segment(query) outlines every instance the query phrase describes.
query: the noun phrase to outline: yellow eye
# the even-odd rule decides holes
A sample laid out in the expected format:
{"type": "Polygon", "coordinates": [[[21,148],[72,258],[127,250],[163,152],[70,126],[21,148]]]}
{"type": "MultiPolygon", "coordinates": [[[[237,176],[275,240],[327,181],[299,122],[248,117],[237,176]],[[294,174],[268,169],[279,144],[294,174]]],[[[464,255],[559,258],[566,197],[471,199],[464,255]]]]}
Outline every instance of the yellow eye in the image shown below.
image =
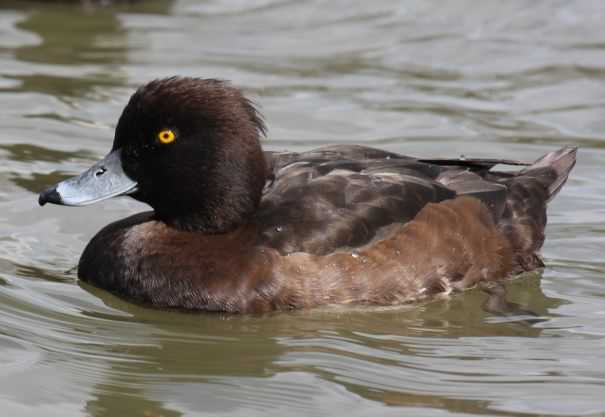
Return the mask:
{"type": "Polygon", "coordinates": [[[157,137],[160,143],[165,144],[169,144],[175,141],[176,137],[175,133],[171,130],[167,129],[168,130],[163,130],[158,133],[157,137]]]}

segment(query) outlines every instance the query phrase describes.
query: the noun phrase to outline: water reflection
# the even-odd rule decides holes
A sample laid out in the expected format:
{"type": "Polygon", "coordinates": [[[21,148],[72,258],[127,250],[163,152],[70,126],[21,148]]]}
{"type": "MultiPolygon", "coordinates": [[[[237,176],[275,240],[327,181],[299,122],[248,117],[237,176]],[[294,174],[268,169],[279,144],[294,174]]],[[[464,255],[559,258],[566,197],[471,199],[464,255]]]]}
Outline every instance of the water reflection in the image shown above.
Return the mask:
{"type": "Polygon", "coordinates": [[[85,408],[87,415],[95,417],[115,417],[121,415],[132,417],[178,417],[183,415],[183,413],[169,408],[163,402],[154,400],[145,396],[142,389],[128,387],[127,381],[120,381],[125,386],[118,392],[115,391],[115,387],[110,385],[106,386],[102,384],[97,385],[94,393],[97,397],[87,402],[85,408]]]}
{"type": "MultiPolygon", "coordinates": [[[[23,163],[41,162],[62,163],[69,161],[81,161],[79,160],[92,161],[97,157],[89,151],[82,149],[71,151],[62,151],[31,144],[7,144],[5,145],[0,145],[0,151],[6,152],[8,157],[11,161],[23,163]]],[[[48,187],[73,175],[73,173],[58,171],[53,171],[49,173],[31,172],[17,172],[13,171],[7,173],[11,182],[20,187],[33,193],[38,193],[48,187]]]]}
{"type": "MultiPolygon", "coordinates": [[[[245,406],[253,410],[261,403],[277,404],[285,402],[310,412],[318,392],[297,393],[298,375],[311,374],[328,384],[334,384],[363,399],[393,406],[440,407],[455,412],[499,415],[490,408],[490,401],[476,401],[460,392],[454,395],[440,394],[438,386],[447,381],[447,374],[490,376],[490,372],[483,369],[480,362],[492,357],[491,344],[484,345],[484,350],[476,350],[485,338],[502,337],[502,343],[494,343],[494,356],[502,349],[515,349],[517,337],[537,338],[548,325],[535,326],[521,316],[490,322],[493,316],[481,309],[487,297],[478,289],[446,301],[437,301],[421,306],[400,307],[391,309],[337,307],[320,310],[252,316],[202,315],[156,311],[128,303],[81,282],[82,287],[116,311],[124,313],[128,321],[148,328],[146,340],[123,340],[133,361],[112,359],[117,346],[106,346],[110,369],[102,373],[107,377],[95,384],[93,398],[87,403],[86,410],[95,417],[119,415],[154,415],[177,416],[186,414],[187,404],[206,404],[202,399],[238,397],[222,407],[245,406]],[[435,389],[423,394],[423,389],[436,383],[435,389]],[[466,369],[454,363],[461,360],[469,364],[466,369]],[[158,400],[170,396],[170,405],[158,400]],[[303,402],[298,395],[310,396],[303,402]],[[458,343],[458,338],[465,338],[466,342],[458,343]],[[284,386],[274,381],[283,379],[284,386]]],[[[540,275],[534,275],[507,284],[509,297],[524,308],[540,314],[545,322],[552,310],[561,305],[563,300],[546,296],[540,289],[540,275]]],[[[90,310],[85,315],[106,320],[112,317],[90,310]]]]}
{"type": "Polygon", "coordinates": [[[95,156],[88,151],[83,149],[79,149],[74,151],[63,151],[31,144],[0,144],[0,149],[8,153],[7,157],[12,161],[27,162],[41,161],[61,163],[71,159],[89,159],[94,160],[95,156]]]}
{"type": "Polygon", "coordinates": [[[25,11],[25,18],[17,24],[17,28],[37,35],[40,41],[35,45],[26,45],[14,49],[15,60],[36,65],[33,72],[9,75],[5,73],[5,77],[20,81],[19,87],[6,88],[6,91],[37,92],[65,98],[86,96],[105,87],[113,87],[126,84],[126,78],[120,67],[128,62],[129,47],[127,40],[128,35],[119,18],[119,12],[156,13],[166,14],[170,11],[173,1],[169,0],[157,1],[137,2],[100,8],[90,8],[51,2],[47,3],[11,2],[3,4],[0,8],[25,11]],[[82,74],[84,67],[89,69],[82,74]],[[70,68],[78,69],[75,73],[70,68]]]}
{"type": "Polygon", "coordinates": [[[110,10],[103,10],[93,13],[88,13],[77,7],[51,7],[39,5],[27,11],[26,18],[16,25],[21,29],[36,34],[40,40],[37,45],[27,45],[14,49],[15,59],[37,65],[38,70],[33,72],[5,76],[20,81],[20,86],[9,90],[13,91],[46,93],[57,97],[82,97],[88,94],[96,87],[120,84],[125,82],[118,66],[127,59],[127,51],[126,34],[114,12],[110,10]],[[85,76],[69,74],[70,70],[50,67],[48,65],[73,67],[83,65],[91,65],[91,69],[85,76]]]}

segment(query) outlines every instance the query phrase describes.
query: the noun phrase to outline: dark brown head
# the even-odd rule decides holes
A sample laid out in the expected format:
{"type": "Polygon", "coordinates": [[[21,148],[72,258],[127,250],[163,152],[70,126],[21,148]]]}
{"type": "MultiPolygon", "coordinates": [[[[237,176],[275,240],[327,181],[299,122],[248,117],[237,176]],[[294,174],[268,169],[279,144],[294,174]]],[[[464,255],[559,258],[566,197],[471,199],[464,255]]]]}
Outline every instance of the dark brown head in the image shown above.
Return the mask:
{"type": "Polygon", "coordinates": [[[174,77],[150,82],[136,91],[123,111],[117,126],[112,151],[107,158],[67,185],[62,183],[40,195],[40,202],[80,205],[95,202],[102,198],[86,190],[87,199],[73,197],[75,185],[97,181],[96,188],[108,187],[106,183],[118,184],[122,191],[104,190],[106,197],[122,194],[128,194],[152,206],[158,218],[170,225],[183,230],[196,230],[212,233],[225,232],[247,222],[258,206],[265,181],[265,162],[258,137],[266,132],[260,116],[250,101],[237,89],[224,81],[183,77],[174,77]],[[112,178],[117,172],[128,180],[123,181],[112,178]],[[114,154],[113,161],[107,160],[114,154]]]}

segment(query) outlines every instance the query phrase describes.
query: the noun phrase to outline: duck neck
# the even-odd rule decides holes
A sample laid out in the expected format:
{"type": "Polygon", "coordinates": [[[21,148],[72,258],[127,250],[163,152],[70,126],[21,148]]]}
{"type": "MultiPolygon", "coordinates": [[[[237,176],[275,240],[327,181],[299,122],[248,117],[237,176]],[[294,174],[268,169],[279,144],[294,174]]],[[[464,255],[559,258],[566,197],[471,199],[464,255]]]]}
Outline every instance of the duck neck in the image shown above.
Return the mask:
{"type": "Polygon", "coordinates": [[[184,231],[201,232],[207,234],[217,234],[230,232],[242,225],[249,224],[255,214],[260,202],[263,188],[265,184],[266,170],[264,159],[261,152],[257,158],[250,158],[239,164],[234,162],[217,164],[211,175],[197,187],[192,185],[185,190],[173,194],[172,198],[163,198],[159,204],[154,206],[157,218],[171,227],[184,231]]]}
{"type": "Polygon", "coordinates": [[[248,223],[251,216],[245,215],[240,215],[236,216],[223,213],[212,214],[212,213],[199,211],[185,214],[173,215],[165,215],[156,212],[156,218],[172,228],[180,231],[191,232],[197,232],[209,235],[221,234],[231,232],[239,227],[248,223]]]}

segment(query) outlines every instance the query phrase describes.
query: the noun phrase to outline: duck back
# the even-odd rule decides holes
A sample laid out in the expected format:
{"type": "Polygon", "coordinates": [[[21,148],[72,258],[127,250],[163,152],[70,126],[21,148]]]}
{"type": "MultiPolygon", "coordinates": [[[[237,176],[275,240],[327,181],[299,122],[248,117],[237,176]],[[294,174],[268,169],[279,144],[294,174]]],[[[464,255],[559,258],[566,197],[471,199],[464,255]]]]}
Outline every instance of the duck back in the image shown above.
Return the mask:
{"type": "Polygon", "coordinates": [[[534,253],[542,246],[546,221],[546,205],[562,187],[575,163],[576,148],[567,147],[548,154],[531,165],[517,161],[498,159],[417,159],[362,146],[330,146],[303,153],[266,153],[270,170],[262,201],[255,220],[261,226],[263,243],[285,254],[301,251],[314,254],[327,254],[343,248],[356,248],[381,238],[391,226],[408,223],[429,203],[435,203],[462,196],[475,197],[484,203],[490,212],[495,223],[513,244],[519,265],[528,262],[526,269],[532,269],[540,263],[534,253]],[[527,166],[522,170],[514,172],[500,172],[490,170],[498,164],[527,166]]]}

